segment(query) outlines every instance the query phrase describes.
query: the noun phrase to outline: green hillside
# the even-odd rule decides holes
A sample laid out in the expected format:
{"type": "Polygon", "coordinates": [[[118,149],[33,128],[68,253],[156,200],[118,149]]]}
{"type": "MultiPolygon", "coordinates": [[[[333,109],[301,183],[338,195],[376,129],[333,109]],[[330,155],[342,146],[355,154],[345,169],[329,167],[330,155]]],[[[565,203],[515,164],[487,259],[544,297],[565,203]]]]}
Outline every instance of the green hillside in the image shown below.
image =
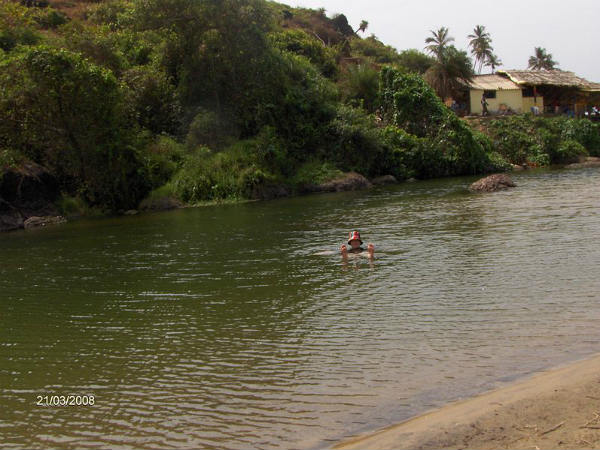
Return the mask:
{"type": "Polygon", "coordinates": [[[18,2],[0,0],[0,166],[4,171],[30,161],[40,165],[56,178],[63,204],[75,204],[110,212],[137,207],[144,198],[171,197],[190,204],[206,201],[265,198],[302,192],[346,172],[356,172],[368,178],[393,174],[398,180],[481,173],[505,169],[508,162],[492,150],[492,142],[450,112],[420,76],[435,60],[415,50],[399,52],[366,33],[368,24],[349,24],[344,14],[328,17],[323,10],[296,9],[263,0],[122,0],[91,2],[18,2]]]}

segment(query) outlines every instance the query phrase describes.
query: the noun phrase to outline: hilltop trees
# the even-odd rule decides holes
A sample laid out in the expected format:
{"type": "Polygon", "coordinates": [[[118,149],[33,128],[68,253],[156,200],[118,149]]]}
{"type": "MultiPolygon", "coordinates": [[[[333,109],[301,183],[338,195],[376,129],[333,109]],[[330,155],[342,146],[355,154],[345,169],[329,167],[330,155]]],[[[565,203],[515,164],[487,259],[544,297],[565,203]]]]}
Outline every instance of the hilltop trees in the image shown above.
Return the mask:
{"type": "Polygon", "coordinates": [[[529,69],[534,70],[554,70],[558,64],[557,62],[553,60],[553,55],[547,52],[545,48],[539,47],[535,47],[534,51],[534,55],[529,58],[528,65],[529,69]]]}

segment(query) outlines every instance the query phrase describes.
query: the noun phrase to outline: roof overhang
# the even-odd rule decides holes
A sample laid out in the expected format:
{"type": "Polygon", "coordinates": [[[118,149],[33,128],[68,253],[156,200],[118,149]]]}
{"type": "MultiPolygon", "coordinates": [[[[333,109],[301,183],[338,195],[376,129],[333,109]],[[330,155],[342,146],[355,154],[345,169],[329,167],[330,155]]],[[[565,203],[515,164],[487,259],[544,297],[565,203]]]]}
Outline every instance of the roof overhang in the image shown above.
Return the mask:
{"type": "Polygon", "coordinates": [[[473,90],[520,90],[522,89],[518,84],[507,78],[500,75],[495,74],[491,75],[478,75],[474,76],[472,80],[468,85],[469,88],[473,90]]]}

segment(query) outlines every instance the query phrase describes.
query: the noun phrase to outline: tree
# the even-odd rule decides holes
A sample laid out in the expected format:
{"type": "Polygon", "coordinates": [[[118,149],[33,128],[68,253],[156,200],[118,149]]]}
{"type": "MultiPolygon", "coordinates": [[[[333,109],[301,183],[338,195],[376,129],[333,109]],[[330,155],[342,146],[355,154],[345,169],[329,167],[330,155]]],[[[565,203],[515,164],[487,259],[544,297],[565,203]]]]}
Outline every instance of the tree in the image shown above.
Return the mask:
{"type": "Polygon", "coordinates": [[[36,8],[28,8],[15,2],[5,1],[0,1],[0,49],[8,53],[19,44],[32,45],[37,43],[42,39],[35,29],[35,17],[32,10],[36,8]]]}
{"type": "Polygon", "coordinates": [[[554,70],[558,64],[557,62],[553,60],[553,55],[547,52],[545,48],[539,47],[535,47],[534,52],[534,56],[529,57],[529,69],[534,70],[554,70]]]}
{"type": "Polygon", "coordinates": [[[442,59],[446,50],[450,44],[450,43],[454,41],[453,37],[449,36],[449,31],[447,27],[442,27],[436,31],[430,31],[432,36],[426,38],[425,43],[428,44],[425,48],[428,52],[438,59],[438,61],[442,59]]]}
{"type": "Polygon", "coordinates": [[[474,29],[472,34],[467,36],[470,40],[469,45],[471,48],[471,53],[475,59],[475,67],[478,67],[478,72],[481,73],[482,68],[486,60],[492,55],[493,49],[491,45],[491,37],[483,25],[477,25],[474,29]]]}
{"type": "Polygon", "coordinates": [[[500,66],[502,65],[502,61],[500,60],[496,54],[492,53],[487,56],[487,57],[485,65],[486,67],[490,67],[492,71],[492,73],[495,73],[495,69],[500,66]]]}
{"type": "Polygon", "coordinates": [[[368,27],[369,23],[368,21],[364,20],[362,20],[358,28],[355,33],[361,32],[364,33],[368,27]]]}
{"type": "Polygon", "coordinates": [[[350,44],[353,56],[365,57],[377,64],[396,64],[398,61],[398,53],[396,49],[388,45],[383,44],[374,34],[368,37],[361,39],[350,39],[350,44]]]}
{"type": "Polygon", "coordinates": [[[246,126],[256,115],[254,109],[266,89],[265,80],[272,71],[265,69],[273,60],[272,48],[266,36],[273,26],[273,15],[265,2],[258,0],[135,0],[135,14],[140,28],[165,33],[166,40],[164,54],[161,62],[178,90],[184,107],[200,106],[215,111],[220,115],[234,115],[246,126]]]}
{"type": "Polygon", "coordinates": [[[406,69],[410,72],[419,74],[423,74],[436,62],[433,58],[415,49],[409,49],[401,52],[398,58],[398,64],[406,69]]]}
{"type": "Polygon", "coordinates": [[[122,87],[110,70],[95,65],[79,54],[43,46],[23,48],[1,63],[0,80],[0,116],[4,118],[0,123],[0,142],[47,168],[56,175],[65,191],[81,195],[89,204],[102,206],[113,210],[134,208],[149,189],[127,120],[122,87]]]}
{"type": "Polygon", "coordinates": [[[353,101],[357,102],[369,112],[374,112],[375,110],[379,87],[379,72],[371,67],[367,64],[349,65],[347,72],[345,81],[342,85],[344,96],[346,101],[353,101]]]}
{"type": "Polygon", "coordinates": [[[122,75],[121,80],[129,88],[126,92],[126,100],[137,123],[142,127],[147,129],[156,134],[163,134],[176,135],[180,132],[182,115],[182,109],[175,88],[170,82],[165,73],[152,66],[138,66],[127,71],[122,75]]]}
{"type": "Polygon", "coordinates": [[[461,89],[465,83],[469,83],[472,79],[473,75],[473,68],[472,63],[466,52],[456,49],[453,45],[446,48],[439,58],[427,71],[424,77],[428,83],[432,86],[440,98],[445,99],[454,95],[457,91],[461,89]]]}
{"type": "Polygon", "coordinates": [[[449,31],[446,27],[442,27],[436,31],[431,31],[432,35],[426,39],[426,50],[435,57],[435,61],[425,74],[425,79],[441,98],[444,99],[452,95],[463,86],[461,84],[470,82],[473,76],[473,67],[470,59],[465,51],[460,51],[450,44],[455,39],[449,35],[449,31]]]}
{"type": "MultiPolygon", "coordinates": [[[[483,171],[490,161],[486,154],[485,139],[478,138],[476,132],[442,103],[440,99],[420,76],[413,74],[407,74],[387,66],[381,71],[380,97],[385,119],[411,135],[395,132],[391,137],[401,138],[395,143],[402,148],[413,147],[404,154],[404,164],[413,170],[417,177],[425,178],[455,174],[473,174],[483,171]]],[[[447,53],[452,54],[457,52],[470,63],[468,55],[450,46],[447,53]]]]}

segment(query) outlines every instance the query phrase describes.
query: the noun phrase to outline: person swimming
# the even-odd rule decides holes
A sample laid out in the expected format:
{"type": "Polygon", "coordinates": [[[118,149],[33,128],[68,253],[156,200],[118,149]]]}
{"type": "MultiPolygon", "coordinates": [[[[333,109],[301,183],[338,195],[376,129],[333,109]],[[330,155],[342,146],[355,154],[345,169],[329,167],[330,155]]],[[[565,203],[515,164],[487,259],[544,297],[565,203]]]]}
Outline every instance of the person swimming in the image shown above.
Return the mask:
{"type": "MultiPolygon", "coordinates": [[[[359,231],[353,231],[349,233],[348,243],[342,245],[340,249],[341,251],[342,257],[346,258],[349,253],[355,254],[359,254],[365,251],[365,250],[362,246],[363,242],[360,236],[359,231]],[[347,245],[351,247],[348,249],[347,245]]],[[[374,254],[374,244],[368,243],[366,251],[369,258],[373,258],[374,254]]]]}

